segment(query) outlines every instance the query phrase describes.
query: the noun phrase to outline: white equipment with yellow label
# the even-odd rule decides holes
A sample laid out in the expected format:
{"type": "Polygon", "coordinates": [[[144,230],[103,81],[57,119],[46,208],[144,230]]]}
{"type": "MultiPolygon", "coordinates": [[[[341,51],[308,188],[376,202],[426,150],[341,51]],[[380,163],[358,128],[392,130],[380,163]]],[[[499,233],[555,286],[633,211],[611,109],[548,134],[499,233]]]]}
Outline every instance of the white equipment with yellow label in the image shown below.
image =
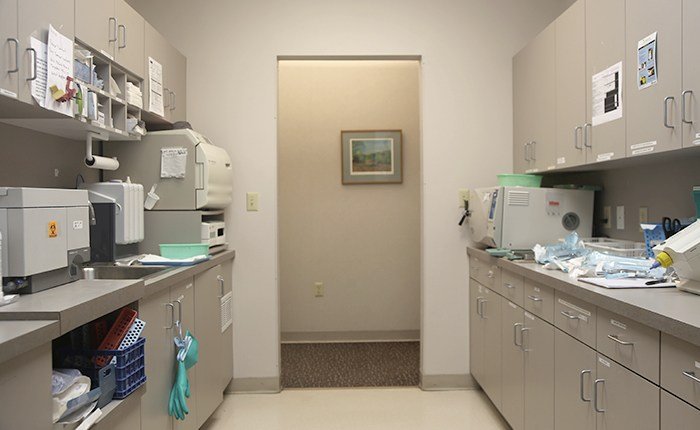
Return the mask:
{"type": "Polygon", "coordinates": [[[695,222],[653,248],[656,259],[664,268],[673,267],[680,280],[676,285],[678,289],[696,294],[700,294],[700,221],[695,222]]]}
{"type": "Polygon", "coordinates": [[[3,283],[9,291],[21,293],[33,293],[67,283],[80,278],[80,265],[90,260],[89,215],[88,191],[81,190],[0,187],[0,230],[3,239],[2,254],[2,269],[3,283]]]}

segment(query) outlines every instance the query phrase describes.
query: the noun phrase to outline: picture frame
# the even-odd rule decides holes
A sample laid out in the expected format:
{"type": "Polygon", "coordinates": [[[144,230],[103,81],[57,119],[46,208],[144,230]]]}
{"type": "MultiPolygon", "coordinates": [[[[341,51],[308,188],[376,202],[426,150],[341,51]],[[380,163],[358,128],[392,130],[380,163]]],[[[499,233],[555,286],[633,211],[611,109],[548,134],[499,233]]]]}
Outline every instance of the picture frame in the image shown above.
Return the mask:
{"type": "Polygon", "coordinates": [[[346,185],[367,184],[399,184],[403,182],[402,150],[402,130],[343,130],[341,134],[341,172],[342,184],[346,185]]]}

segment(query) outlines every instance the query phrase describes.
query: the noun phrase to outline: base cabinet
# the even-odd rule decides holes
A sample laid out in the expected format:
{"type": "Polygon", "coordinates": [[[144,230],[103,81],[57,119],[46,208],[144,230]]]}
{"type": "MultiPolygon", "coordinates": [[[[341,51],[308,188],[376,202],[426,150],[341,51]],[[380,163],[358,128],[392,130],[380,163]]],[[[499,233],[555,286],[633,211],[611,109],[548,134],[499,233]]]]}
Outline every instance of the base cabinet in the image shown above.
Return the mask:
{"type": "Polygon", "coordinates": [[[554,430],[554,331],[554,327],[542,320],[524,311],[522,344],[524,365],[524,430],[554,430]]]}
{"type": "Polygon", "coordinates": [[[494,292],[475,281],[471,280],[473,304],[470,309],[477,315],[472,314],[475,322],[472,326],[475,333],[473,340],[473,351],[472,374],[499,410],[501,406],[501,385],[502,381],[501,372],[501,298],[494,292]]]}
{"type": "Polygon", "coordinates": [[[502,347],[502,405],[501,412],[506,420],[514,430],[523,430],[524,404],[524,370],[523,347],[523,310],[511,302],[503,300],[502,309],[502,333],[501,337],[502,347]]]}
{"type": "Polygon", "coordinates": [[[596,415],[592,401],[593,385],[596,375],[596,354],[594,350],[561,331],[555,329],[554,376],[554,424],[556,429],[583,430],[596,430],[596,415]]]}
{"type": "Polygon", "coordinates": [[[597,416],[597,430],[657,430],[659,426],[659,415],[660,389],[656,386],[611,360],[599,354],[597,362],[597,377],[594,383],[594,390],[593,401],[597,416]]]}
{"type": "Polygon", "coordinates": [[[661,430],[700,429],[700,410],[695,408],[663,390],[661,392],[661,430]]]}

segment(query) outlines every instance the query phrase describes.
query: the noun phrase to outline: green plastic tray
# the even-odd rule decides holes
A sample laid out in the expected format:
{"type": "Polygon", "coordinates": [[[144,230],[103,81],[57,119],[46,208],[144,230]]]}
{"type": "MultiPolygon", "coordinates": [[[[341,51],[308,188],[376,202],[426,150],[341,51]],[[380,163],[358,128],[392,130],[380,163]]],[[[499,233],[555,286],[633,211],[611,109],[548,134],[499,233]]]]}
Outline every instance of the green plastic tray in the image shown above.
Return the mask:
{"type": "Polygon", "coordinates": [[[176,259],[182,259],[189,258],[200,255],[209,255],[209,244],[193,243],[191,244],[159,244],[161,257],[176,259]]]}
{"type": "Polygon", "coordinates": [[[541,185],[542,180],[542,176],[538,175],[518,174],[498,174],[498,182],[499,186],[517,186],[539,188],[541,185]]]}

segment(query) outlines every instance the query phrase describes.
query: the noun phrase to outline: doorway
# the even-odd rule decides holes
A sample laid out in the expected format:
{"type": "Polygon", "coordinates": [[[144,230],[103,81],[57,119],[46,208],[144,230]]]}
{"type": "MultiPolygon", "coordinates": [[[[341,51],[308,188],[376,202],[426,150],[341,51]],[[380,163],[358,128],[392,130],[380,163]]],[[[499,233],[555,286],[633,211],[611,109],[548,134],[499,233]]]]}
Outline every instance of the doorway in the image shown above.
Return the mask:
{"type": "Polygon", "coordinates": [[[311,59],[281,59],[278,63],[278,190],[280,294],[282,355],[282,388],[366,386],[417,386],[419,381],[421,179],[420,58],[311,59]],[[343,184],[343,168],[348,172],[355,167],[347,166],[357,160],[349,148],[349,137],[342,142],[342,131],[383,132],[400,130],[400,158],[393,158],[402,170],[400,183],[343,184]]]}

